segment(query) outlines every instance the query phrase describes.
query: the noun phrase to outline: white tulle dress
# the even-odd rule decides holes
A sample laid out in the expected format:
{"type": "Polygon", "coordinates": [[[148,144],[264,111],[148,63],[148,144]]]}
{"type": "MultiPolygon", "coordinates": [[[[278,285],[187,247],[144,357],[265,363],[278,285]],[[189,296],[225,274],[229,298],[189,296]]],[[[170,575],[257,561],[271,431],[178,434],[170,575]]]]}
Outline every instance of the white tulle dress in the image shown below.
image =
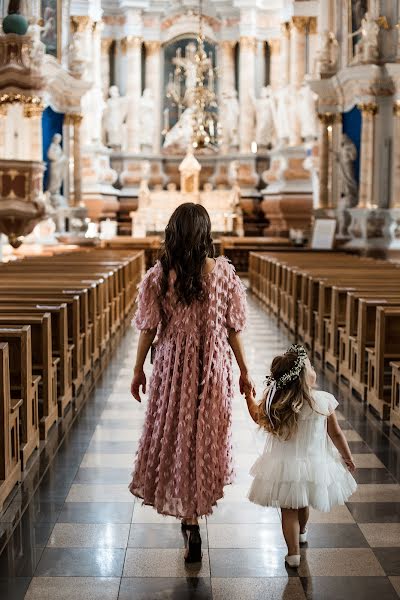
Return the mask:
{"type": "Polygon", "coordinates": [[[327,433],[327,417],[334,411],[338,404],[333,395],[323,391],[315,391],[313,395],[314,405],[313,410],[308,404],[303,407],[299,415],[298,430],[289,441],[282,441],[268,433],[263,453],[252,466],[250,473],[254,478],[248,496],[251,502],[263,506],[275,506],[295,509],[310,506],[322,512],[328,512],[336,505],[343,505],[356,490],[357,484],[345,465],[327,433]]]}

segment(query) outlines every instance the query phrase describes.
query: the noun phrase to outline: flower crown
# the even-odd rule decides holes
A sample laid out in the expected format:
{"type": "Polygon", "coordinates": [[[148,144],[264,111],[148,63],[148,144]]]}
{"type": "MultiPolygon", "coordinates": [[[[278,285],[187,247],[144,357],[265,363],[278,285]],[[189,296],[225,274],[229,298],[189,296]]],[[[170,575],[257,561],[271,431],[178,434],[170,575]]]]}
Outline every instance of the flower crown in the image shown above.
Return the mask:
{"type": "Polygon", "coordinates": [[[276,380],[272,375],[266,376],[266,382],[267,386],[275,384],[276,389],[282,389],[294,380],[299,378],[301,372],[308,357],[307,353],[304,347],[300,345],[292,344],[284,354],[293,353],[297,354],[297,358],[294,365],[291,370],[286,373],[276,380]]]}

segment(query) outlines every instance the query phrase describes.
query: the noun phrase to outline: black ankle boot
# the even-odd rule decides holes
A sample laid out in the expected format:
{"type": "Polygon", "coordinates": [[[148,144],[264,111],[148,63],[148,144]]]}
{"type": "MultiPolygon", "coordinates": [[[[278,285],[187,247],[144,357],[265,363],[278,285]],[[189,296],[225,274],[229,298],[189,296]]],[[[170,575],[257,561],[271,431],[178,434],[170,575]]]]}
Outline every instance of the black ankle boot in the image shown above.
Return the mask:
{"type": "Polygon", "coordinates": [[[188,534],[187,550],[187,554],[185,558],[185,563],[194,563],[202,561],[202,542],[200,532],[199,525],[188,525],[186,524],[182,526],[188,534]]]}

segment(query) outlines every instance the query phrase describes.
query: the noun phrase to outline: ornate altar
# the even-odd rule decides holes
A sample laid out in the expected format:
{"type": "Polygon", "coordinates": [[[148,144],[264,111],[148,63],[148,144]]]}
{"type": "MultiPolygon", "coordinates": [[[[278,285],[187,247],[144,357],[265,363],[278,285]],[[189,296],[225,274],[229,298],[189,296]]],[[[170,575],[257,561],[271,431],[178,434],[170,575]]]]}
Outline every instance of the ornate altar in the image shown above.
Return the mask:
{"type": "Polygon", "coordinates": [[[211,184],[206,184],[201,192],[199,186],[199,178],[202,167],[193,154],[193,150],[190,148],[179,168],[181,176],[180,192],[173,186],[168,190],[158,190],[150,191],[146,180],[142,181],[139,192],[138,210],[131,213],[132,223],[132,236],[137,237],[144,236],[148,233],[163,233],[172,213],[178,206],[186,202],[200,203],[204,206],[210,215],[213,234],[230,234],[243,235],[243,219],[240,207],[240,188],[236,186],[229,190],[213,190],[211,184]]]}

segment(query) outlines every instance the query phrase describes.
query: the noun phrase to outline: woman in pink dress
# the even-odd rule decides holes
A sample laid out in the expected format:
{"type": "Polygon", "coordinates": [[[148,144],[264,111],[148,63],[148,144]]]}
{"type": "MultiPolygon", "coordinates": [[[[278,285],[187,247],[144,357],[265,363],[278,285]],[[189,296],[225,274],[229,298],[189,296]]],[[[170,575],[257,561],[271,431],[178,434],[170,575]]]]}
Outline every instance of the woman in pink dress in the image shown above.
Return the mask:
{"type": "Polygon", "coordinates": [[[140,402],[140,386],[146,392],[146,379],[143,369],[144,362],[156,336],[155,355],[145,422],[129,487],[131,493],[156,509],[159,513],[180,518],[188,539],[185,562],[195,562],[201,559],[201,540],[197,518],[213,513],[212,509],[223,496],[223,488],[233,480],[230,428],[231,422],[231,404],[234,391],[232,379],[232,350],[240,370],[240,392],[254,389],[248,371],[240,337],[246,321],[246,290],[229,261],[223,257],[215,259],[209,214],[201,205],[188,203],[176,208],[166,228],[164,248],[160,260],[146,274],[139,288],[138,306],[134,321],[141,332],[131,388],[132,395],[140,402]]]}

